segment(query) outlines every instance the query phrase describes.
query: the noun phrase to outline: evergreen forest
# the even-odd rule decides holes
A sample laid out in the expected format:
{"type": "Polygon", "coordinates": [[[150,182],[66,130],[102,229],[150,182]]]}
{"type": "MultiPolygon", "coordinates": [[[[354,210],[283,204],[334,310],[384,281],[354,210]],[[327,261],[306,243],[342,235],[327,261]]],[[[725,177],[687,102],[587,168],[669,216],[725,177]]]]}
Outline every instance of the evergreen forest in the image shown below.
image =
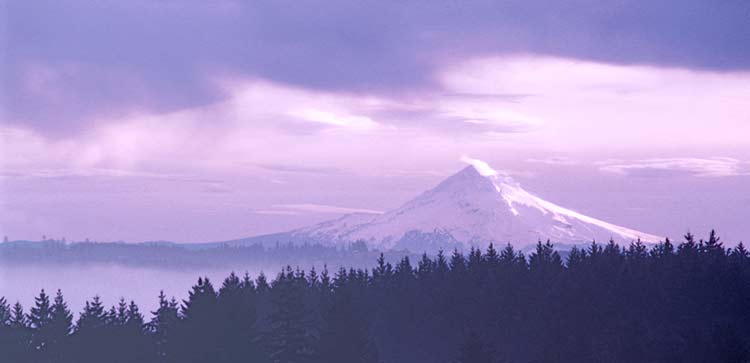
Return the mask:
{"type": "Polygon", "coordinates": [[[550,242],[539,242],[531,253],[524,255],[509,245],[443,253],[390,261],[381,255],[369,269],[285,268],[272,278],[233,273],[220,282],[199,277],[184,301],[160,294],[156,311],[142,311],[133,301],[105,302],[93,296],[78,313],[66,304],[62,291],[40,291],[32,306],[25,307],[8,297],[0,298],[0,362],[195,362],[302,363],[449,362],[453,363],[534,362],[750,362],[750,254],[741,243],[728,249],[713,231],[706,240],[688,234],[678,244],[668,241],[648,246],[638,241],[626,246],[596,243],[574,248],[563,258],[550,242]]]}

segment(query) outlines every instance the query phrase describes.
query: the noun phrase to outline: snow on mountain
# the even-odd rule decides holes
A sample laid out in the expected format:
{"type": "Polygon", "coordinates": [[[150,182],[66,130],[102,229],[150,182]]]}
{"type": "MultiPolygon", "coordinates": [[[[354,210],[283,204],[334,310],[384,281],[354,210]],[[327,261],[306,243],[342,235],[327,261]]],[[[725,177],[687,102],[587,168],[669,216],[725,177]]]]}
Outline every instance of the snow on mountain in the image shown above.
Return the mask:
{"type": "Polygon", "coordinates": [[[284,233],[266,236],[263,240],[301,243],[344,244],[362,240],[372,247],[383,249],[408,249],[412,251],[434,251],[438,249],[467,248],[472,245],[484,247],[490,242],[504,244],[509,242],[521,248],[549,239],[560,246],[587,243],[594,240],[606,243],[610,238],[623,245],[638,239],[646,243],[657,243],[661,237],[612,224],[565,208],[540,198],[528,192],[506,175],[499,173],[480,160],[464,158],[471,165],[396,209],[382,214],[359,213],[349,214],[337,219],[284,233]]]}

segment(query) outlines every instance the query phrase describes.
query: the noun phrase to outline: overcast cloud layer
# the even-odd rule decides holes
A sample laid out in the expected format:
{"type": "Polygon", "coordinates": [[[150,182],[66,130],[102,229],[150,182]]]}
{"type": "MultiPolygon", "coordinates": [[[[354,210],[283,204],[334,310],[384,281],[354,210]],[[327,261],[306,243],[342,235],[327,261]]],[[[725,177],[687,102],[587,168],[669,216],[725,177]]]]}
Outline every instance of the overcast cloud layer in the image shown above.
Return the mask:
{"type": "Polygon", "coordinates": [[[15,238],[37,238],[42,235],[113,240],[214,240],[282,230],[353,211],[383,211],[392,208],[460,168],[462,155],[480,158],[518,178],[550,200],[612,222],[662,235],[678,235],[690,228],[718,227],[732,238],[748,239],[750,228],[734,216],[746,216],[750,186],[750,117],[746,109],[750,95],[750,6],[747,1],[571,1],[388,2],[286,1],[142,2],[10,1],[0,4],[0,148],[0,183],[0,232],[15,238]],[[596,194],[605,185],[616,194],[596,194]],[[567,188],[571,180],[587,188],[567,188]]]}
{"type": "Polygon", "coordinates": [[[161,1],[91,2],[51,1],[8,1],[5,8],[3,83],[9,120],[50,132],[62,132],[101,114],[135,109],[170,110],[213,102],[226,96],[213,81],[218,75],[252,77],[318,90],[392,94],[434,88],[437,69],[471,58],[502,54],[527,53],[628,65],[634,64],[718,71],[734,71],[750,69],[750,25],[750,3],[742,0],[714,2],[710,1],[479,1],[468,4],[454,1],[377,2],[325,1],[233,1],[191,2],[161,1]]]}

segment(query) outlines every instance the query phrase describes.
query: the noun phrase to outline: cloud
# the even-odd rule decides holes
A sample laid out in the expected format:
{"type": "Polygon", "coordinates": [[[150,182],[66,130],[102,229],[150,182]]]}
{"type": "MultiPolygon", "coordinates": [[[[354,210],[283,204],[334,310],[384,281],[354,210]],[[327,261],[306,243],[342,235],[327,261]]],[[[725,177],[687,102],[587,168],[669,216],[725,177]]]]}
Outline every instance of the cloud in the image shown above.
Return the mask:
{"type": "Polygon", "coordinates": [[[256,210],[252,212],[256,214],[266,215],[270,215],[289,216],[294,216],[302,214],[301,212],[290,210],[256,210]]]}
{"type": "MultiPolygon", "coordinates": [[[[74,175],[191,175],[204,173],[246,176],[260,172],[270,179],[289,181],[273,172],[318,174],[379,175],[388,170],[408,170],[419,164],[419,170],[446,170],[458,155],[480,155],[489,160],[497,160],[496,155],[521,161],[539,153],[572,155],[608,152],[607,158],[620,151],[689,150],[709,155],[734,149],[746,150],[746,107],[743,95],[750,91],[750,74],[738,73],[718,74],[636,66],[626,67],[554,58],[513,57],[466,60],[443,70],[439,89],[402,96],[318,91],[255,79],[215,78],[226,97],[223,101],[169,112],[135,110],[123,115],[97,117],[85,131],[64,137],[13,124],[0,124],[0,138],[4,151],[0,156],[1,174],[37,176],[74,175]],[[511,95],[516,94],[531,96],[510,99],[486,95],[511,95]],[[617,89],[619,85],[636,90],[624,96],[617,89]]],[[[532,160],[547,164],[565,164],[565,159],[532,160]]]]}
{"type": "Polygon", "coordinates": [[[379,126],[378,124],[368,117],[355,115],[341,115],[315,109],[305,109],[303,110],[289,112],[289,115],[309,121],[333,126],[342,127],[359,131],[365,131],[373,129],[379,126]]]}
{"type": "Polygon", "coordinates": [[[553,156],[545,158],[530,158],[526,159],[527,162],[544,164],[551,165],[574,165],[579,163],[575,160],[564,156],[553,156]]]}
{"type": "Polygon", "coordinates": [[[462,156],[459,160],[463,162],[472,165],[480,174],[484,176],[488,176],[497,175],[499,172],[494,169],[486,162],[478,159],[474,159],[467,156],[462,156]]]}
{"type": "Polygon", "coordinates": [[[400,130],[407,129],[419,129],[453,136],[458,134],[467,135],[491,132],[502,134],[519,134],[532,132],[545,126],[545,121],[534,114],[533,110],[519,111],[519,104],[524,97],[506,97],[502,96],[464,93],[460,94],[441,91],[444,89],[451,90],[455,85],[446,83],[438,88],[402,98],[381,98],[378,104],[368,106],[362,109],[374,118],[388,123],[390,129],[400,130]]]}
{"type": "Polygon", "coordinates": [[[212,80],[218,76],[265,79],[277,83],[313,90],[401,96],[433,89],[441,83],[436,77],[444,67],[476,57],[532,54],[623,65],[639,65],[725,71],[750,69],[750,48],[740,46],[750,35],[747,23],[747,4],[742,1],[727,2],[717,7],[713,2],[699,0],[656,2],[610,2],[594,5],[587,2],[566,3],[537,0],[488,2],[476,2],[468,6],[450,1],[405,3],[399,2],[373,2],[365,4],[343,1],[269,2],[218,1],[181,3],[136,1],[119,3],[39,1],[12,1],[5,6],[5,55],[3,85],[9,122],[26,125],[51,133],[64,134],[89,126],[89,121],[100,116],[124,115],[135,110],[162,113],[222,101],[228,96],[212,80]]]}
{"type": "Polygon", "coordinates": [[[305,204],[276,204],[272,206],[274,210],[285,211],[290,211],[298,213],[315,213],[338,214],[359,213],[382,214],[382,211],[367,209],[345,207],[319,204],[303,203],[305,204]]]}
{"type": "MultiPolygon", "coordinates": [[[[258,172],[258,168],[273,172],[320,174],[360,172],[377,173],[382,169],[396,170],[413,167],[409,155],[421,158],[428,149],[431,157],[452,160],[463,151],[465,140],[479,146],[492,141],[475,139],[488,130],[505,133],[498,120],[486,125],[471,124],[458,117],[463,110],[472,108],[470,99],[463,99],[460,104],[444,102],[439,98],[392,99],[383,97],[317,92],[256,80],[236,80],[219,80],[229,97],[222,102],[165,113],[138,112],[110,118],[101,117],[82,133],[65,137],[50,135],[32,128],[0,124],[0,139],[6,152],[0,154],[0,166],[4,175],[22,175],[34,177],[65,175],[91,176],[96,175],[175,175],[209,173],[244,175],[258,172]],[[404,122],[398,115],[399,111],[412,108],[426,111],[404,122]],[[371,165],[381,165],[379,170],[372,169],[371,165]],[[450,111],[453,118],[445,117],[450,111]]],[[[516,121],[509,134],[517,134],[525,121],[516,121]]],[[[488,109],[485,104],[475,107],[481,110],[488,109]]],[[[428,170],[435,165],[424,165],[428,170]]]]}
{"type": "Polygon", "coordinates": [[[598,150],[680,148],[709,150],[716,154],[716,149],[747,149],[747,142],[743,137],[748,127],[744,97],[750,90],[750,72],[729,73],[699,72],[675,68],[660,68],[637,65],[626,66],[564,58],[523,55],[515,56],[474,58],[453,64],[440,70],[439,77],[442,87],[458,93],[487,94],[525,94],[534,95],[512,102],[486,102],[481,99],[472,100],[464,109],[479,109],[496,110],[522,116],[509,119],[521,121],[515,128],[524,132],[515,139],[507,140],[510,132],[497,134],[497,130],[486,130],[486,134],[499,138],[506,145],[512,141],[517,148],[533,148],[559,154],[590,153],[598,150]]]}
{"type": "Polygon", "coordinates": [[[509,133],[528,132],[543,125],[544,121],[537,117],[510,109],[500,105],[496,102],[488,102],[480,98],[458,103],[445,103],[439,104],[439,110],[436,115],[449,120],[462,122],[471,125],[484,127],[488,131],[509,133]]]}
{"type": "Polygon", "coordinates": [[[221,182],[209,182],[205,183],[205,187],[201,191],[205,193],[216,194],[230,194],[234,192],[232,189],[221,182]]]}
{"type": "Polygon", "coordinates": [[[737,159],[726,157],[715,157],[713,158],[659,158],[630,161],[606,161],[601,163],[600,170],[607,172],[623,175],[640,176],[658,176],[691,175],[699,177],[726,177],[744,175],[749,173],[742,166],[743,162],[737,159]]]}
{"type": "Polygon", "coordinates": [[[267,164],[259,164],[257,166],[263,169],[274,171],[293,173],[320,174],[324,174],[328,175],[333,174],[339,174],[343,172],[339,169],[333,168],[320,167],[293,165],[267,164]]]}

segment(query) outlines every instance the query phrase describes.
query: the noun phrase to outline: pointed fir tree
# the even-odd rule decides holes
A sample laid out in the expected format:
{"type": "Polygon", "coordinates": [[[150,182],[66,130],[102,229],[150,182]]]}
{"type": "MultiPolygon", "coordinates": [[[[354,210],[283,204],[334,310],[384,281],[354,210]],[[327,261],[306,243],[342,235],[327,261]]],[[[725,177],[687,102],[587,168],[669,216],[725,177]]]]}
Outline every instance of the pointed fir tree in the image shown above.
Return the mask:
{"type": "Polygon", "coordinates": [[[683,257],[687,262],[687,259],[693,259],[697,254],[700,248],[699,244],[695,241],[695,237],[692,233],[688,232],[684,237],[685,241],[678,246],[677,253],[683,257]]]}
{"type": "Polygon", "coordinates": [[[178,312],[179,310],[177,301],[174,298],[168,301],[162,290],[158,297],[159,301],[159,305],[156,311],[152,312],[153,317],[148,324],[149,329],[153,335],[157,359],[160,361],[176,361],[178,356],[176,353],[179,349],[177,337],[178,336],[180,319],[178,312]]]}
{"type": "Polygon", "coordinates": [[[471,247],[467,260],[467,270],[473,277],[478,279],[481,278],[482,262],[483,258],[482,255],[481,250],[477,248],[471,247]]]}
{"type": "Polygon", "coordinates": [[[105,317],[106,325],[115,327],[119,325],[117,314],[117,309],[113,304],[108,311],[106,313],[105,317]]]}
{"type": "Polygon", "coordinates": [[[614,264],[619,264],[622,259],[622,253],[621,249],[619,245],[615,243],[614,239],[610,239],[605,247],[603,252],[609,263],[614,264]]]}
{"type": "Polygon", "coordinates": [[[127,313],[127,317],[125,325],[128,329],[135,331],[142,332],[144,325],[144,318],[135,302],[131,300],[128,306],[127,313]]]}
{"type": "Polygon", "coordinates": [[[633,261],[641,262],[645,260],[648,256],[648,250],[645,244],[638,238],[635,242],[631,243],[626,253],[626,258],[632,262],[633,261]]]}
{"type": "Polygon", "coordinates": [[[66,302],[64,300],[61,290],[58,289],[51,308],[51,317],[50,326],[56,336],[61,337],[69,335],[73,328],[73,315],[69,309],[66,302]]]}
{"type": "Polygon", "coordinates": [[[517,255],[514,248],[509,242],[501,252],[499,256],[499,260],[501,264],[507,266],[511,266],[515,264],[517,259],[517,255]]]}
{"type": "Polygon", "coordinates": [[[40,293],[35,299],[35,304],[30,310],[28,317],[29,325],[31,329],[31,339],[32,349],[37,357],[44,360],[48,359],[48,350],[52,336],[49,328],[52,318],[52,311],[49,297],[42,288],[40,293]]]}
{"type": "Polygon", "coordinates": [[[373,278],[376,283],[381,284],[390,279],[393,273],[393,269],[391,264],[386,262],[383,252],[382,254],[381,252],[377,260],[377,266],[373,270],[373,278]]]}
{"type": "Polygon", "coordinates": [[[186,320],[195,319],[203,319],[208,317],[215,312],[217,301],[217,294],[212,284],[208,278],[199,278],[197,284],[192,287],[192,289],[189,293],[188,300],[183,300],[182,315],[186,320]]]}
{"type": "Polygon", "coordinates": [[[105,327],[107,323],[108,317],[103,304],[103,303],[98,295],[93,297],[91,301],[86,301],[84,309],[79,318],[76,324],[76,330],[80,332],[85,331],[94,332],[105,327]]]}
{"type": "Polygon", "coordinates": [[[566,266],[570,270],[574,269],[580,266],[584,262],[586,255],[585,250],[580,249],[574,245],[571,249],[568,255],[566,266]]]}
{"type": "Polygon", "coordinates": [[[548,239],[543,245],[541,241],[538,241],[535,252],[530,257],[529,263],[531,271],[537,271],[546,274],[555,274],[560,272],[563,267],[562,260],[558,252],[554,250],[554,247],[548,239]]]}
{"type": "Polygon", "coordinates": [[[701,250],[712,262],[716,263],[721,261],[726,255],[726,251],[723,246],[721,240],[713,229],[709,233],[709,238],[702,246],[701,250]]]}
{"type": "Polygon", "coordinates": [[[128,305],[122,296],[118,301],[117,306],[113,306],[110,310],[110,317],[111,321],[115,326],[122,327],[127,323],[128,315],[128,305]]]}
{"type": "Polygon", "coordinates": [[[5,331],[8,335],[0,336],[3,345],[2,356],[9,362],[23,362],[30,361],[31,353],[33,352],[31,344],[31,332],[28,320],[23,308],[20,302],[16,302],[12,308],[9,324],[10,329],[5,331]]]}
{"type": "Polygon", "coordinates": [[[394,275],[397,281],[402,282],[406,282],[411,281],[414,277],[414,269],[412,268],[410,260],[408,256],[404,256],[396,266],[394,275]]]}
{"type": "Polygon", "coordinates": [[[314,266],[313,266],[310,271],[307,275],[307,283],[309,287],[313,290],[315,290],[319,289],[320,285],[319,278],[318,274],[314,266]]]}
{"type": "Polygon", "coordinates": [[[15,328],[28,328],[28,321],[23,309],[23,307],[20,302],[16,302],[13,307],[10,320],[10,325],[15,328]]]}
{"type": "Polygon", "coordinates": [[[39,295],[35,299],[35,305],[30,309],[29,318],[29,323],[32,329],[37,330],[42,330],[48,326],[51,320],[51,307],[49,297],[42,288],[39,295]]]}
{"type": "Polygon", "coordinates": [[[450,269],[452,273],[457,274],[463,274],[466,269],[466,261],[463,255],[455,248],[451,256],[450,263],[450,269]]]}
{"type": "Polygon", "coordinates": [[[58,289],[51,307],[51,320],[49,326],[50,347],[52,351],[52,361],[61,361],[63,356],[67,356],[67,350],[69,343],[69,336],[73,329],[73,315],[69,309],[60,289],[58,289]]]}
{"type": "Polygon", "coordinates": [[[652,257],[658,259],[664,259],[672,257],[674,254],[674,247],[669,238],[667,238],[662,242],[661,242],[652,248],[649,254],[652,257]]]}
{"type": "Polygon", "coordinates": [[[602,247],[594,240],[593,240],[588,249],[587,254],[592,260],[594,260],[598,259],[601,255],[603,251],[602,247]]]}
{"type": "Polygon", "coordinates": [[[486,252],[483,257],[483,261],[486,266],[491,270],[496,268],[500,263],[500,256],[495,248],[493,243],[490,243],[486,252]]]}
{"type": "Polygon", "coordinates": [[[742,266],[747,264],[750,260],[750,253],[744,246],[743,242],[740,242],[732,251],[730,255],[734,262],[742,266]]]}
{"type": "MultiPolygon", "coordinates": [[[[11,327],[12,309],[4,297],[0,297],[0,352],[5,352],[5,353],[13,351],[17,344],[15,337],[15,330],[11,327]]],[[[5,359],[18,358],[14,356],[12,357],[8,357],[5,359]]]]}
{"type": "Polygon", "coordinates": [[[270,287],[267,279],[264,273],[263,274],[262,270],[256,279],[255,283],[258,293],[263,294],[267,293],[270,289],[270,287]]]}
{"type": "MultiPolygon", "coordinates": [[[[217,293],[208,277],[198,279],[197,284],[192,287],[187,300],[183,301],[181,312],[183,321],[179,343],[180,353],[185,355],[181,360],[188,359],[194,359],[198,361],[209,361],[215,358],[219,351],[219,339],[220,327],[217,323],[218,303],[217,293]]],[[[232,283],[239,287],[239,280],[235,275],[232,283]]]]}
{"type": "Polygon", "coordinates": [[[416,275],[418,279],[426,280],[430,278],[432,274],[433,268],[433,262],[426,253],[423,253],[417,267],[417,271],[416,275]]]}
{"type": "Polygon", "coordinates": [[[256,288],[254,280],[253,280],[248,272],[245,272],[241,283],[241,287],[244,291],[248,291],[255,292],[256,288]]]}
{"type": "Polygon", "coordinates": [[[320,281],[321,285],[321,291],[326,295],[330,294],[331,291],[333,287],[332,281],[330,277],[327,265],[324,265],[324,267],[321,273],[320,281]]]}
{"type": "Polygon", "coordinates": [[[438,252],[435,263],[435,270],[438,279],[444,279],[448,272],[450,268],[447,260],[442,249],[441,248],[438,252]]]}

